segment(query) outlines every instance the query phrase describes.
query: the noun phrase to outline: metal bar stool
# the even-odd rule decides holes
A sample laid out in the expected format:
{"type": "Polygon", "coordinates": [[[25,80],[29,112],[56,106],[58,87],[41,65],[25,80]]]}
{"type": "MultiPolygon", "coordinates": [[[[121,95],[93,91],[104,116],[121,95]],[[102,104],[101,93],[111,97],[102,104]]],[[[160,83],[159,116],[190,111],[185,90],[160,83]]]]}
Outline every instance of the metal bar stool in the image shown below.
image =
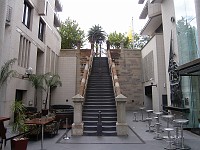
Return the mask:
{"type": "Polygon", "coordinates": [[[145,131],[148,132],[153,132],[155,131],[151,129],[152,125],[151,126],[152,118],[146,118],[146,120],[148,123],[148,130],[145,131]]]}
{"type": "Polygon", "coordinates": [[[187,150],[192,149],[190,147],[186,147],[184,144],[184,140],[183,131],[183,125],[188,123],[190,121],[186,119],[175,119],[174,122],[178,124],[180,124],[181,136],[181,144],[179,148],[179,149],[183,150],[187,150]]]}
{"type": "Polygon", "coordinates": [[[144,122],[146,120],[143,119],[144,115],[144,113],[143,115],[145,107],[140,107],[141,114],[141,118],[142,117],[140,121],[144,122]]]}
{"type": "Polygon", "coordinates": [[[151,113],[153,113],[153,110],[146,110],[148,118],[151,118],[151,113]]]}
{"type": "Polygon", "coordinates": [[[133,122],[138,122],[137,118],[136,114],[137,116],[137,112],[133,112],[133,122]]]}
{"type": "Polygon", "coordinates": [[[166,148],[165,146],[165,149],[170,150],[175,150],[176,149],[172,144],[173,142],[171,134],[172,133],[170,132],[175,130],[172,128],[164,128],[164,129],[167,133],[168,137],[168,141],[167,139],[168,144],[166,148]]]}
{"type": "Polygon", "coordinates": [[[157,123],[155,124],[156,130],[155,129],[156,136],[153,138],[157,140],[162,140],[164,138],[160,136],[160,132],[161,132],[160,128],[161,124],[159,123],[157,123]]]}

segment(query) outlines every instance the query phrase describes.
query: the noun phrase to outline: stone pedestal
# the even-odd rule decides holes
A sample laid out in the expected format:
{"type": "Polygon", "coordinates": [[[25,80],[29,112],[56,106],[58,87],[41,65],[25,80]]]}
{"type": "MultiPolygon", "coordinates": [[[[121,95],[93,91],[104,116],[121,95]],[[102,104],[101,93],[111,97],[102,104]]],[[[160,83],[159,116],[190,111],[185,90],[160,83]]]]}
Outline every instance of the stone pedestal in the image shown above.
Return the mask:
{"type": "Polygon", "coordinates": [[[117,135],[128,135],[128,126],[126,122],[126,98],[128,98],[121,94],[116,97],[117,113],[117,121],[116,125],[117,131],[117,135]]]}
{"type": "Polygon", "coordinates": [[[84,101],[84,97],[78,94],[72,98],[74,103],[74,123],[72,125],[72,135],[76,136],[77,135],[83,135],[83,129],[82,114],[82,106],[84,101]]]}

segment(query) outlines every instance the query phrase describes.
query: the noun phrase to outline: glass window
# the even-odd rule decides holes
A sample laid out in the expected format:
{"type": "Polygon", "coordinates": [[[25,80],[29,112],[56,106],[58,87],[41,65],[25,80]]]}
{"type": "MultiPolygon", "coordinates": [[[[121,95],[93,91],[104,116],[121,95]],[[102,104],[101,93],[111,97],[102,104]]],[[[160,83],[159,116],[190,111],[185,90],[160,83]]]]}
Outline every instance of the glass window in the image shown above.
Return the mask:
{"type": "Polygon", "coordinates": [[[41,41],[44,41],[44,37],[45,27],[45,22],[40,18],[39,24],[38,37],[41,41]]]}
{"type": "Polygon", "coordinates": [[[193,60],[199,58],[199,50],[197,32],[197,27],[196,18],[195,5],[194,0],[174,0],[175,9],[176,23],[177,31],[177,35],[179,54],[179,62],[180,64],[184,64],[193,60]]]}
{"type": "Polygon", "coordinates": [[[31,5],[26,1],[24,1],[23,12],[23,16],[22,21],[24,25],[28,28],[30,28],[31,13],[31,9],[32,9],[31,5]]]}

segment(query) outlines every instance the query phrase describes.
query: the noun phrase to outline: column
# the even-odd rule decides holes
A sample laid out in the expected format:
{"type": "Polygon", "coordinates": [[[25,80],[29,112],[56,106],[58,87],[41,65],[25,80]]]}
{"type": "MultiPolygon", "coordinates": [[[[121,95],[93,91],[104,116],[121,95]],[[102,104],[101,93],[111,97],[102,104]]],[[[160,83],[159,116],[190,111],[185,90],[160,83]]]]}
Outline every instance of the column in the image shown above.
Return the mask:
{"type": "Polygon", "coordinates": [[[77,136],[83,135],[83,129],[82,114],[82,106],[84,101],[84,97],[78,94],[72,98],[74,103],[74,123],[72,125],[72,135],[77,136]]]}
{"type": "Polygon", "coordinates": [[[128,126],[126,122],[126,98],[128,98],[121,94],[116,97],[117,113],[117,121],[116,125],[117,131],[117,135],[128,135],[128,126]]]}

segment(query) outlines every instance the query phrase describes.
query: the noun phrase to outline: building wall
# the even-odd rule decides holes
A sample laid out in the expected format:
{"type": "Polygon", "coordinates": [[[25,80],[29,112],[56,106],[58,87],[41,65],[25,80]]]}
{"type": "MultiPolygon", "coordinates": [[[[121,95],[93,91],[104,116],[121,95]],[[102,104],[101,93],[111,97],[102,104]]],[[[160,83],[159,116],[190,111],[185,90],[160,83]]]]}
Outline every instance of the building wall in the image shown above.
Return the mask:
{"type": "Polygon", "coordinates": [[[164,44],[165,54],[166,68],[166,81],[167,89],[168,101],[168,105],[171,105],[170,97],[170,93],[169,76],[168,71],[169,59],[170,43],[171,35],[171,31],[172,33],[173,44],[173,48],[175,55],[175,60],[178,61],[178,50],[176,34],[176,26],[175,22],[171,22],[171,17],[173,17],[175,16],[173,0],[164,0],[161,6],[162,8],[162,14],[163,26],[164,44]]]}
{"type": "MultiPolygon", "coordinates": [[[[47,73],[45,68],[46,64],[46,51],[48,46],[50,48],[50,69],[55,71],[55,59],[53,61],[51,58],[55,58],[52,54],[59,56],[61,38],[54,24],[55,0],[47,0],[48,4],[47,16],[39,15],[39,0],[29,0],[29,1],[33,8],[31,17],[30,30],[22,23],[23,10],[23,6],[24,0],[7,0],[7,5],[12,8],[11,19],[9,25],[6,25],[5,30],[4,36],[3,55],[0,56],[1,61],[5,62],[10,59],[15,58],[19,59],[20,36],[22,36],[30,42],[30,54],[28,60],[23,57],[24,61],[28,61],[27,66],[21,67],[17,62],[14,64],[12,69],[17,70],[18,74],[15,78],[9,79],[7,83],[4,87],[0,92],[1,99],[0,100],[0,115],[8,115],[6,116],[12,115],[9,108],[15,99],[16,91],[17,90],[23,91],[23,100],[24,104],[28,105],[29,101],[32,101],[34,105],[34,89],[31,85],[27,78],[22,80],[22,77],[25,73],[26,69],[29,67],[33,68],[33,73],[42,74],[47,73]],[[44,41],[42,42],[38,37],[39,21],[41,17],[45,23],[44,41]]],[[[45,94],[43,93],[43,97],[40,98],[38,104],[38,108],[41,109],[41,102],[45,94]]]]}
{"type": "Polygon", "coordinates": [[[162,99],[163,95],[166,95],[166,89],[165,70],[162,68],[165,68],[165,58],[164,49],[163,44],[164,46],[163,39],[163,35],[161,34],[156,34],[142,50],[143,74],[143,87],[144,89],[149,88],[151,88],[152,92],[152,95],[145,95],[145,91],[144,94],[144,105],[146,108],[147,109],[152,109],[155,111],[161,111],[162,109],[162,99]],[[149,57],[148,58],[148,59],[145,58],[149,57]],[[145,71],[148,70],[150,71],[145,71]]]}
{"type": "Polygon", "coordinates": [[[141,79],[142,72],[141,57],[141,51],[139,50],[121,49],[123,50],[112,50],[111,48],[111,56],[115,63],[121,91],[123,95],[127,97],[127,99],[126,108],[131,110],[136,109],[143,105],[143,91],[141,79]]]}
{"type": "Polygon", "coordinates": [[[66,104],[73,105],[72,98],[72,97],[76,95],[76,64],[76,57],[62,57],[62,55],[59,59],[58,64],[59,68],[58,69],[58,73],[60,76],[60,80],[62,81],[62,85],[61,87],[57,87],[56,89],[52,91],[52,98],[51,96],[52,105],[58,104],[62,104],[62,105],[66,104]],[[68,102],[65,101],[68,100],[68,102]]]}

